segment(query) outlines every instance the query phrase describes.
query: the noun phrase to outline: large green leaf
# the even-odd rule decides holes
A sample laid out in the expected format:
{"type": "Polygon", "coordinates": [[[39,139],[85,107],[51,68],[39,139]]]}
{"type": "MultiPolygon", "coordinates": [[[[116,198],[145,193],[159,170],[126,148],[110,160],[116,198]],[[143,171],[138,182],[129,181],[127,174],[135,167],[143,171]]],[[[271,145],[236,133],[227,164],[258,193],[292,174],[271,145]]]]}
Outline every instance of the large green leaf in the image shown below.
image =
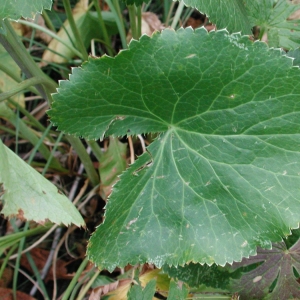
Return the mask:
{"type": "Polygon", "coordinates": [[[20,17],[29,18],[34,18],[35,14],[39,12],[42,12],[43,9],[51,9],[52,4],[52,0],[3,0],[1,1],[0,10],[0,19],[11,18],[15,20],[19,19],[20,17]]]}
{"type": "Polygon", "coordinates": [[[210,264],[214,262],[221,265],[255,254],[256,246],[271,247],[271,241],[280,241],[282,237],[290,233],[290,228],[296,228],[300,219],[299,205],[300,201],[300,148],[300,70],[292,65],[292,59],[260,42],[253,43],[238,34],[228,35],[226,31],[208,32],[202,28],[195,31],[189,28],[176,31],[168,30],[131,42],[129,49],[112,58],[105,56],[99,59],[91,59],[80,68],[74,68],[69,81],[62,81],[50,114],[52,120],[61,130],[73,134],[96,139],[108,134],[121,135],[163,131],[142,156],[122,174],[108,202],[105,221],[91,237],[88,248],[89,258],[103,268],[112,269],[116,266],[140,263],[147,261],[160,266],[165,263],[172,265],[183,264],[190,261],[210,264]]]}
{"type": "Polygon", "coordinates": [[[56,187],[31,167],[4,145],[0,139],[0,182],[4,192],[0,199],[5,201],[1,213],[8,217],[17,216],[22,219],[32,220],[43,224],[48,220],[55,223],[69,225],[72,223],[78,226],[84,226],[84,221],[78,211],[68,199],[67,197],[60,193],[56,187]]]}
{"type": "Polygon", "coordinates": [[[253,26],[259,26],[262,33],[266,33],[269,45],[273,47],[283,47],[287,49],[293,49],[300,46],[300,20],[291,20],[287,19],[296,11],[300,9],[300,5],[296,5],[290,1],[284,0],[247,0],[243,1],[235,0],[230,0],[226,1],[220,0],[209,1],[205,0],[182,0],[187,6],[191,6],[208,15],[211,21],[216,24],[218,28],[226,28],[231,32],[241,32],[245,34],[250,34],[253,26]]]}

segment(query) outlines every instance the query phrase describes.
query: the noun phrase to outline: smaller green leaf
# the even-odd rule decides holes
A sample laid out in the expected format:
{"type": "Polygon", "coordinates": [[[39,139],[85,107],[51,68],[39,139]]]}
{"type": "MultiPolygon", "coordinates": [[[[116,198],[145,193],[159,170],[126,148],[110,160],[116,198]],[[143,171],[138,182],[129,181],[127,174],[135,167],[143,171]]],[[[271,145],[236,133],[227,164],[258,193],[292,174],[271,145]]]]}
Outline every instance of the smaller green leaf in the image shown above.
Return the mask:
{"type": "Polygon", "coordinates": [[[116,138],[110,137],[108,150],[104,153],[99,162],[100,163],[99,170],[100,175],[101,179],[101,195],[103,199],[107,199],[111,192],[112,187],[116,182],[119,176],[126,168],[126,161],[127,145],[122,143],[116,138]]]}
{"type": "Polygon", "coordinates": [[[251,0],[244,1],[230,0],[225,1],[221,0],[208,1],[206,0],[178,0],[183,2],[186,6],[190,6],[198,10],[209,17],[210,21],[217,25],[218,28],[221,29],[226,28],[230,32],[241,32],[244,34],[251,34],[251,28],[254,25],[250,22],[246,7],[253,4],[247,2],[251,0]]]}
{"type": "Polygon", "coordinates": [[[128,300],[152,300],[155,292],[156,284],[156,280],[154,279],[152,279],[146,286],[143,290],[140,285],[134,285],[129,291],[128,296],[128,300]]]}
{"type": "Polygon", "coordinates": [[[257,17],[255,24],[259,26],[263,32],[267,33],[269,47],[282,47],[286,49],[294,49],[300,46],[300,26],[299,20],[289,20],[289,17],[295,12],[300,9],[300,4],[296,5],[286,0],[279,0],[274,6],[271,0],[268,2],[269,6],[266,5],[262,7],[258,4],[261,9],[258,18],[257,15],[257,10],[253,11],[252,10],[253,18],[257,17]],[[268,18],[265,16],[269,14],[268,18]],[[262,10],[266,10],[263,13],[262,10]]]}
{"type": "Polygon", "coordinates": [[[21,17],[27,18],[31,18],[33,19],[35,17],[36,13],[41,13],[43,9],[49,9],[50,11],[52,4],[52,0],[16,0],[12,1],[5,1],[1,3],[0,8],[0,19],[10,18],[16,20],[17,20],[21,17]]]}
{"type": "Polygon", "coordinates": [[[84,226],[85,224],[80,214],[73,204],[69,201],[67,197],[60,193],[56,187],[31,167],[4,145],[0,139],[0,183],[2,183],[4,192],[0,199],[5,201],[1,212],[7,217],[17,216],[23,219],[32,220],[39,223],[44,223],[48,220],[54,223],[68,225],[72,223],[78,226],[84,226]]]}
{"type": "Polygon", "coordinates": [[[185,5],[195,8],[208,16],[211,22],[212,22],[216,25],[218,29],[226,28],[230,32],[241,32],[244,34],[251,34],[251,28],[258,25],[260,28],[260,33],[267,33],[268,43],[270,47],[282,47],[286,49],[293,49],[300,46],[300,31],[299,20],[290,19],[292,14],[300,9],[300,5],[286,0],[246,0],[242,1],[234,0],[229,0],[225,1],[219,0],[212,1],[200,0],[178,0],[184,2],[185,5]]]}
{"type": "Polygon", "coordinates": [[[251,271],[246,273],[238,280],[234,280],[232,290],[237,291],[242,298],[243,299],[289,299],[291,298],[300,299],[300,285],[295,277],[294,268],[299,275],[300,272],[300,239],[288,250],[284,242],[274,243],[271,250],[267,250],[258,248],[257,255],[249,258],[245,258],[239,263],[234,263],[232,267],[235,269],[257,264],[257,267],[251,271]]]}
{"type": "Polygon", "coordinates": [[[95,279],[95,280],[92,285],[92,286],[90,287],[95,288],[106,285],[116,282],[116,281],[108,276],[100,275],[95,279]]]}
{"type": "Polygon", "coordinates": [[[172,280],[170,283],[170,288],[167,300],[176,300],[176,299],[180,300],[182,299],[186,299],[186,298],[188,294],[188,289],[186,285],[181,282],[176,282],[172,280]]]}

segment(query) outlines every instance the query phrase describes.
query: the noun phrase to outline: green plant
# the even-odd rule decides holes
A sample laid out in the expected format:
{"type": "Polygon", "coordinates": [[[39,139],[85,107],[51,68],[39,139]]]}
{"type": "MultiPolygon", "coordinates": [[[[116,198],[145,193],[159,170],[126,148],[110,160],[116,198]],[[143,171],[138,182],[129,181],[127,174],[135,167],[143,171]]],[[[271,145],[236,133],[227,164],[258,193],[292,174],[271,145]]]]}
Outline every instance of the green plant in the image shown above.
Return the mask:
{"type": "MultiPolygon", "coordinates": [[[[87,255],[99,268],[112,271],[117,267],[147,263],[154,264],[169,274],[195,288],[194,295],[202,291],[219,293],[226,297],[236,291],[248,299],[259,298],[284,299],[300,297],[298,279],[300,270],[298,252],[298,232],[296,242],[288,248],[282,239],[291,234],[291,229],[298,228],[300,196],[299,189],[300,140],[299,69],[280,47],[286,50],[297,49],[288,55],[298,57],[300,38],[299,19],[288,19],[300,6],[285,0],[256,1],[219,1],[185,0],[185,4],[206,13],[220,30],[209,32],[204,28],[194,30],[190,28],[175,30],[168,29],[131,41],[127,50],[114,57],[89,58],[80,68],[74,68],[69,80],[61,81],[49,114],[53,123],[63,132],[91,140],[103,139],[104,137],[160,133],[147,149],[120,177],[107,204],[105,222],[95,230],[89,242],[87,255]],[[270,48],[263,42],[250,40],[251,30],[255,25],[259,28],[258,38],[268,41],[270,48]]],[[[133,34],[139,36],[140,1],[127,1],[133,34]]],[[[154,293],[154,283],[150,280],[145,289],[134,287],[127,295],[133,299],[151,299],[154,293]]],[[[187,287],[171,281],[169,299],[186,297],[187,287]]],[[[38,82],[40,92],[49,95],[49,81],[38,82]]],[[[113,3],[117,15],[120,7],[113,3]]],[[[78,49],[85,47],[78,40],[78,49]]],[[[122,27],[119,21],[118,28],[121,33],[122,27]]]]}

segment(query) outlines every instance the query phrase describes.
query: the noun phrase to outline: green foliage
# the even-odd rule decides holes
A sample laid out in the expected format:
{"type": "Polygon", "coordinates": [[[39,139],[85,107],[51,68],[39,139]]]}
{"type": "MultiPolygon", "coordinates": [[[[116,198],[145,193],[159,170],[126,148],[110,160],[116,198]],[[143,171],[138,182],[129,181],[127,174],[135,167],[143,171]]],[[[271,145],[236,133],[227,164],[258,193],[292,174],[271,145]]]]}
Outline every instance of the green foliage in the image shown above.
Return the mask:
{"type": "Polygon", "coordinates": [[[214,24],[216,24],[219,29],[225,28],[229,30],[229,32],[241,32],[244,34],[251,34],[251,29],[255,26],[259,26],[260,30],[260,36],[262,37],[265,32],[268,42],[271,47],[277,47],[279,46],[288,49],[293,49],[300,46],[300,32],[299,19],[295,20],[289,20],[289,17],[300,8],[300,6],[286,0],[247,0],[243,1],[233,0],[226,1],[218,0],[214,1],[198,0],[182,0],[186,5],[191,6],[206,14],[214,24]]]}
{"type": "Polygon", "coordinates": [[[1,2],[0,9],[0,20],[6,18],[11,18],[15,20],[19,19],[20,17],[29,18],[34,18],[34,17],[38,12],[42,12],[43,9],[51,9],[52,4],[52,0],[32,0],[28,1],[20,0],[9,1],[11,0],[6,0],[1,2]]]}
{"type": "MultiPolygon", "coordinates": [[[[8,91],[16,86],[16,83],[12,78],[21,80],[20,75],[20,70],[16,63],[15,62],[5,50],[1,44],[0,46],[0,92],[4,92],[8,91]]],[[[17,102],[21,105],[24,105],[24,95],[22,94],[20,95],[15,95],[12,99],[17,102]]]]}
{"type": "Polygon", "coordinates": [[[186,298],[188,294],[188,290],[187,286],[183,283],[176,283],[176,282],[172,280],[170,283],[170,288],[167,300],[177,300],[186,299],[186,298]]]}
{"type": "Polygon", "coordinates": [[[187,283],[191,287],[200,287],[207,293],[210,291],[218,292],[222,294],[237,292],[242,299],[289,299],[293,298],[298,299],[300,296],[300,285],[298,282],[298,276],[300,269],[300,261],[299,250],[300,240],[297,240],[288,250],[284,242],[277,243],[273,243],[271,250],[266,250],[259,247],[256,255],[249,258],[245,258],[240,262],[224,267],[213,265],[210,267],[206,265],[194,264],[190,264],[183,267],[174,267],[164,266],[163,270],[170,276],[187,283]]]}
{"type": "Polygon", "coordinates": [[[290,2],[292,1],[280,0],[278,1],[263,1],[263,5],[259,2],[255,1],[252,3],[256,3],[255,10],[254,8],[252,18],[255,19],[255,25],[260,26],[261,33],[265,33],[267,35],[268,43],[270,47],[277,47],[279,46],[288,49],[293,49],[300,46],[300,36],[299,19],[294,20],[294,19],[289,20],[288,18],[295,12],[300,9],[300,5],[295,5],[290,2]]]}
{"type": "Polygon", "coordinates": [[[150,1],[151,0],[146,1],[148,0],[123,0],[126,4],[127,5],[132,5],[136,4],[134,5],[138,6],[142,5],[145,1],[145,3],[149,3],[150,1]]]}
{"type": "MultiPolygon", "coordinates": [[[[239,292],[230,299],[278,299],[299,298],[299,229],[294,230],[293,238],[287,239],[292,229],[299,227],[300,141],[300,83],[299,62],[300,31],[299,20],[292,15],[299,10],[300,5],[288,0],[232,0],[224,1],[182,0],[186,5],[194,7],[206,14],[219,30],[208,33],[204,28],[196,29],[165,30],[150,37],[142,36],[139,41],[131,41],[128,50],[121,51],[116,57],[91,58],[79,68],[74,68],[69,80],[61,81],[57,94],[53,95],[54,103],[49,113],[52,121],[62,132],[89,139],[110,139],[108,150],[103,154],[96,149],[100,173],[102,198],[106,199],[113,184],[113,192],[108,200],[104,223],[97,228],[90,239],[87,251],[88,257],[99,267],[110,271],[131,264],[153,263],[177,281],[171,280],[168,299],[186,299],[190,287],[196,292],[215,293],[227,299],[229,293],[239,292]],[[126,166],[126,148],[116,137],[149,133],[158,133],[156,137],[143,154],[117,179],[126,166]],[[279,49],[269,49],[265,43],[253,42],[249,39],[254,26],[259,33],[258,38],[266,41],[270,47],[292,49],[287,55],[279,49]]],[[[42,222],[48,219],[53,222],[83,226],[83,221],[78,212],[56,188],[1,143],[0,150],[0,179],[4,202],[3,213],[42,222]]],[[[68,57],[87,57],[87,48],[91,38],[102,38],[110,50],[105,16],[96,5],[96,12],[84,11],[76,17],[67,35],[72,37],[68,46],[73,52],[64,54],[68,57]]],[[[0,9],[0,18],[34,17],[35,13],[51,6],[51,1],[18,1],[12,5],[8,0],[0,9]]],[[[0,42],[12,51],[12,56],[27,77],[40,77],[36,65],[27,61],[10,36],[0,32],[0,42]]],[[[128,292],[128,299],[152,299],[159,282],[158,275],[143,288],[135,283],[128,292]]],[[[115,20],[125,49],[125,33],[119,3],[107,1],[112,11],[108,17],[114,16],[111,30],[115,32],[115,20]]],[[[129,12],[131,24],[140,25],[141,10],[133,7],[142,5],[143,0],[125,0],[129,12]]],[[[55,85],[49,83],[35,88],[43,95],[49,96],[55,85]]],[[[3,241],[2,251],[20,239],[19,235],[3,241]]],[[[82,162],[94,169],[87,154],[82,162]]],[[[82,142],[70,136],[74,145],[82,142]]],[[[77,276],[83,269],[88,261],[84,261],[77,276]]],[[[6,20],[5,29],[12,30],[6,20]]],[[[136,36],[139,30],[132,28],[136,36]]],[[[71,22],[71,8],[68,4],[71,22]]],[[[92,182],[97,183],[97,175],[92,182]]]]}
{"type": "MultiPolygon", "coordinates": [[[[76,56],[76,54],[72,47],[74,44],[75,38],[68,21],[67,20],[64,26],[59,32],[58,35],[65,43],[64,45],[57,40],[53,39],[49,45],[49,49],[44,52],[43,59],[47,61],[51,61],[53,60],[56,62],[62,63],[66,62],[76,56]]],[[[99,29],[97,16],[94,12],[90,12],[84,9],[79,6],[78,10],[74,15],[75,23],[78,29],[79,33],[82,38],[84,44],[87,48],[90,44],[92,39],[103,39],[103,32],[99,29]]],[[[113,13],[104,11],[106,12],[102,12],[102,16],[108,30],[111,35],[117,33],[116,24],[114,20],[113,13]]]]}
{"type": "Polygon", "coordinates": [[[254,25],[251,21],[249,17],[249,6],[251,7],[253,2],[258,0],[245,0],[247,1],[230,0],[226,1],[220,0],[209,1],[205,0],[182,0],[186,6],[190,6],[194,8],[207,15],[212,23],[216,24],[219,29],[225,28],[231,32],[241,32],[244,34],[251,34],[251,29],[254,25]]]}
{"type": "Polygon", "coordinates": [[[54,223],[69,225],[72,223],[78,226],[84,226],[85,223],[80,214],[67,197],[62,194],[56,187],[26,163],[3,144],[0,139],[0,179],[4,192],[0,199],[4,201],[4,205],[1,213],[8,217],[17,216],[23,219],[32,220],[36,222],[44,224],[48,220],[54,223]]]}
{"type": "Polygon", "coordinates": [[[153,278],[146,286],[143,290],[140,285],[133,285],[128,294],[128,300],[152,300],[155,292],[156,282],[155,278],[154,280],[153,278]]]}
{"type": "Polygon", "coordinates": [[[233,263],[233,269],[247,266],[255,264],[257,267],[251,271],[246,273],[238,280],[233,280],[232,289],[238,292],[242,299],[300,299],[300,285],[298,281],[298,276],[295,276],[294,268],[299,275],[300,273],[300,239],[290,248],[288,250],[284,242],[273,244],[272,250],[266,250],[258,248],[257,255],[249,258],[250,259],[244,258],[241,263],[233,263]]]}
{"type": "Polygon", "coordinates": [[[194,261],[210,264],[214,262],[221,265],[255,253],[256,246],[271,247],[271,241],[280,241],[282,236],[289,234],[289,228],[297,228],[299,217],[297,210],[299,195],[296,188],[299,183],[298,167],[300,154],[297,150],[299,107],[296,103],[300,93],[299,70],[292,67],[292,60],[281,55],[280,50],[270,50],[262,43],[253,43],[237,34],[229,35],[224,31],[207,33],[205,29],[195,30],[187,29],[176,32],[167,30],[131,43],[128,51],[124,51],[114,58],[91,59],[79,69],[74,69],[69,81],[61,82],[58,94],[53,96],[55,101],[49,114],[62,131],[90,138],[102,138],[106,134],[122,135],[164,131],[148,148],[148,152],[143,155],[121,176],[107,205],[105,223],[96,230],[91,238],[88,250],[89,257],[101,267],[112,270],[117,266],[148,262],[160,266],[164,264],[176,265],[194,261]],[[282,87],[288,77],[290,85],[282,87]]]}

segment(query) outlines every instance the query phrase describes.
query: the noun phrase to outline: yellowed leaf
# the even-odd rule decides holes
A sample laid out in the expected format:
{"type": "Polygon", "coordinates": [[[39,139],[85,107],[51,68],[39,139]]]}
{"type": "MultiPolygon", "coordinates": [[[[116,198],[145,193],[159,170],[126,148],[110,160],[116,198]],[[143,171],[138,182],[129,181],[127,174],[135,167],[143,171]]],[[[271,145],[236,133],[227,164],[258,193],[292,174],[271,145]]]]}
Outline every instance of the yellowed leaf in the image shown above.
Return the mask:
{"type": "MultiPolygon", "coordinates": [[[[56,39],[52,39],[48,46],[49,50],[47,49],[44,53],[42,57],[42,61],[41,65],[43,66],[47,65],[47,63],[51,62],[60,63],[64,63],[75,56],[75,53],[69,48],[64,45],[56,39]],[[52,51],[59,53],[60,55],[56,54],[52,51]]],[[[75,23],[78,27],[82,27],[87,14],[88,8],[88,0],[80,0],[76,5],[73,10],[73,16],[75,23]]],[[[57,34],[61,39],[65,41],[68,45],[73,46],[72,41],[75,41],[75,39],[68,20],[65,20],[64,24],[57,34]]]]}

